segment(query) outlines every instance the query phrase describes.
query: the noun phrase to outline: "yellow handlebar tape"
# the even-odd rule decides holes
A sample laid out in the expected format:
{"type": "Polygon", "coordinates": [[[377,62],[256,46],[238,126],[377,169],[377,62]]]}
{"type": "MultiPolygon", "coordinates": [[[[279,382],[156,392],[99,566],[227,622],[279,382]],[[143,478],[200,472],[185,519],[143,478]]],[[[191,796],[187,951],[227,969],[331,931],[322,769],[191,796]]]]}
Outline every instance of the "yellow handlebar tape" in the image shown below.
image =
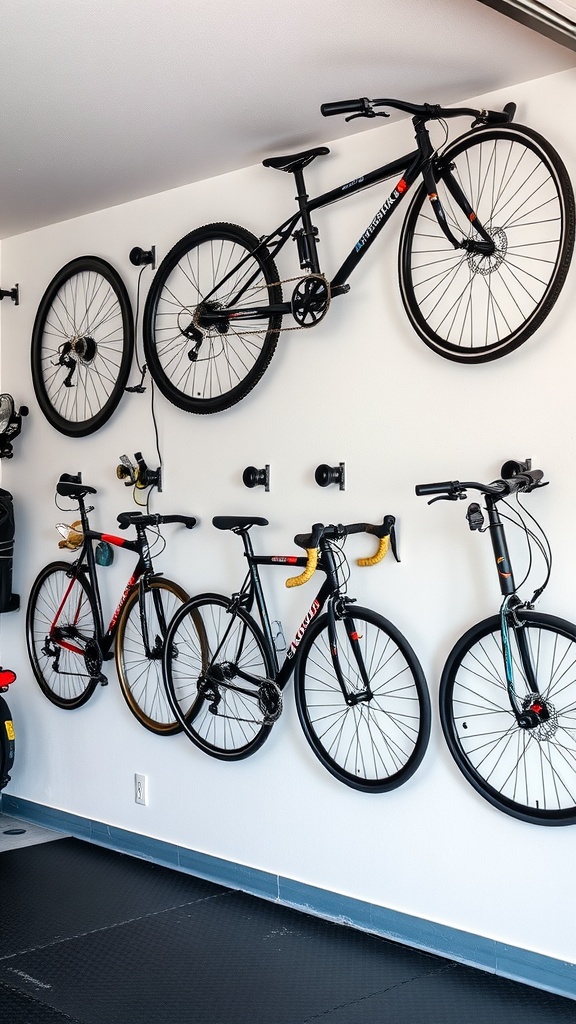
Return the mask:
{"type": "Polygon", "coordinates": [[[307,549],[307,564],[303,572],[298,576],[290,578],[286,580],[286,587],[290,588],[305,584],[312,576],[316,570],[318,558],[318,551],[317,547],[312,549],[307,549]]]}
{"type": "Polygon", "coordinates": [[[357,564],[362,567],[375,565],[383,559],[388,551],[389,543],[389,535],[381,538],[378,550],[376,554],[370,558],[362,558],[357,560],[357,564]]]}

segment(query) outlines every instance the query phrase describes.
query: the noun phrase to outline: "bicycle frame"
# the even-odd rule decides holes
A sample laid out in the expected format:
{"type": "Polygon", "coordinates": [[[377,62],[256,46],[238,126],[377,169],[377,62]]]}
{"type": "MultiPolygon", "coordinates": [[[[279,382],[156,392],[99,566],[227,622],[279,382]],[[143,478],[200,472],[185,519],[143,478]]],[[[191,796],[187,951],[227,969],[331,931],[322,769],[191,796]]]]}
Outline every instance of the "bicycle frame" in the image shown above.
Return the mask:
{"type": "MultiPolygon", "coordinates": [[[[85,509],[81,503],[80,512],[84,539],[79,557],[70,566],[70,584],[62,600],[60,608],[64,606],[75,579],[82,574],[87,575],[94,595],[97,613],[97,640],[102,658],[106,660],[110,657],[118,623],[122,610],[134,589],[152,570],[149,547],[145,532],[139,530],[137,539],[133,540],[102,532],[91,530],[88,525],[88,514],[92,509],[85,509]],[[138,553],[139,558],[106,630],[104,628],[104,618],[93,544],[96,541],[102,541],[138,553]]],[[[58,640],[59,645],[77,654],[84,654],[83,650],[75,645],[69,640],[58,640]]],[[[149,652],[146,617],[141,614],[143,634],[147,652],[149,652]]],[[[58,613],[52,627],[57,623],[58,613]]]]}
{"type": "Polygon", "coordinates": [[[489,529],[500,587],[503,598],[500,614],[502,645],[508,694],[513,711],[519,725],[525,725],[525,709],[519,706],[514,685],[514,668],[510,640],[510,631],[514,632],[518,646],[521,664],[528,686],[535,695],[539,692],[537,681],[524,627],[518,620],[515,614],[516,609],[522,605],[517,595],[515,583],[506,540],[504,526],[496,506],[499,497],[491,494],[485,494],[489,523],[489,529]]]}
{"type": "MultiPolygon", "coordinates": [[[[248,531],[240,531],[248,564],[248,573],[240,592],[232,597],[231,607],[237,602],[250,614],[255,603],[274,669],[274,680],[281,690],[286,686],[298,660],[301,643],[309,627],[327,604],[330,646],[335,672],[345,700],[350,705],[370,699],[372,695],[366,670],[357,646],[360,638],[351,632],[350,639],[365,687],[363,691],[351,694],[347,689],[340,666],[338,652],[338,641],[335,628],[336,614],[335,605],[340,595],[336,564],[329,545],[321,541],[318,568],[325,573],[326,577],[287,650],[283,663],[279,663],[272,629],[258,566],[291,566],[304,568],[307,564],[307,558],[302,556],[283,556],[255,555],[248,531]]],[[[237,668],[238,675],[257,686],[262,680],[237,668]]]]}
{"type": "MultiPolygon", "coordinates": [[[[285,244],[300,220],[303,226],[294,236],[298,242],[301,268],[317,275],[321,274],[317,245],[317,232],[311,221],[311,213],[399,174],[400,178],[330,282],[330,297],[349,291],[348,279],[400,204],[420,174],[423,179],[436,217],[443,232],[454,248],[464,248],[468,251],[489,254],[494,251],[494,243],[479,220],[451,171],[449,164],[442,166],[441,157],[434,159],[435,154],[424,119],[415,116],[413,121],[418,149],[312,199],[306,194],[302,167],[297,167],[294,171],[297,187],[298,211],[267,236],[263,237],[255,250],[266,247],[272,260],[285,244]],[[441,203],[436,193],[437,174],[442,176],[448,189],[479,236],[477,239],[459,240],[451,232],[441,203]]],[[[240,288],[225,309],[203,309],[198,321],[201,327],[207,328],[231,320],[250,320],[291,313],[291,302],[248,308],[234,308],[236,304],[249,288],[257,275],[257,270],[240,288]]],[[[207,303],[215,291],[243,266],[252,254],[248,254],[233,267],[203,299],[207,303]]]]}

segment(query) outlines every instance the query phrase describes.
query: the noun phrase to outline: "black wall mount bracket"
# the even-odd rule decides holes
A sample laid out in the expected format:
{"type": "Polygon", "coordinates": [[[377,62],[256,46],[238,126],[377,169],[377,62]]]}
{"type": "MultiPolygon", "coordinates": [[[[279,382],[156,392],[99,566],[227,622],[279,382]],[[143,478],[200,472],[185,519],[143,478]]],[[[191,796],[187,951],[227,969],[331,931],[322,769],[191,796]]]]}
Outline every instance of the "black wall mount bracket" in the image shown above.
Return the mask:
{"type": "Polygon", "coordinates": [[[268,464],[262,469],[258,469],[254,466],[250,466],[245,469],[243,473],[242,480],[246,487],[253,488],[257,486],[264,486],[266,492],[270,491],[270,468],[268,464]]]}

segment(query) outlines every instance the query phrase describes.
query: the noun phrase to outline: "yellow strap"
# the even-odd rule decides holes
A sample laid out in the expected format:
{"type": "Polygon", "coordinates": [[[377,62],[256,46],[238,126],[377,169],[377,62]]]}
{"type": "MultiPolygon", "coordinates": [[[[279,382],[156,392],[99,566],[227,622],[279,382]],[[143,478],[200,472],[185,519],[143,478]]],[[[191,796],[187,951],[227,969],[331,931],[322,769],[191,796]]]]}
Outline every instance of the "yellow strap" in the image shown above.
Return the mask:
{"type": "Polygon", "coordinates": [[[357,560],[357,564],[362,567],[367,566],[373,566],[382,560],[385,556],[388,550],[389,544],[389,536],[385,536],[380,539],[379,547],[377,553],[373,556],[369,558],[362,558],[357,560]]]}
{"type": "Polygon", "coordinates": [[[302,585],[310,579],[316,570],[318,558],[318,551],[317,547],[312,549],[307,549],[307,564],[303,572],[298,576],[290,578],[286,580],[286,587],[290,588],[302,585]]]}

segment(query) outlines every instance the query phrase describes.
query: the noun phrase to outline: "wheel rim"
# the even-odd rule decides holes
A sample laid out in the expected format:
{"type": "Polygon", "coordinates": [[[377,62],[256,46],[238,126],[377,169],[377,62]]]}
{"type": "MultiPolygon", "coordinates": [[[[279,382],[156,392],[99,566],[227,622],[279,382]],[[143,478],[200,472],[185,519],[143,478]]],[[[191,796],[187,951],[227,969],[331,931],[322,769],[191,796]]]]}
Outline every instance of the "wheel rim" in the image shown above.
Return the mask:
{"type": "Polygon", "coordinates": [[[266,654],[259,638],[247,628],[241,618],[237,617],[230,628],[230,615],[223,603],[194,604],[193,611],[178,617],[176,629],[170,629],[170,647],[169,688],[180,711],[181,720],[187,734],[207,752],[219,757],[241,757],[251,751],[270,727],[264,720],[265,712],[260,705],[258,688],[234,676],[234,666],[263,679],[270,675],[266,654]],[[253,689],[253,694],[240,693],[232,687],[216,684],[215,679],[230,676],[247,690],[253,689]],[[198,623],[202,623],[202,637],[199,636],[198,623]]]}
{"type": "Polygon", "coordinates": [[[500,808],[518,817],[541,822],[576,818],[576,637],[540,623],[526,623],[524,627],[536,672],[539,694],[531,693],[524,677],[514,635],[511,639],[516,693],[521,711],[537,708],[533,727],[521,729],[511,708],[506,686],[500,630],[496,627],[472,644],[457,663],[448,693],[448,709],[443,715],[443,726],[460,767],[479,791],[500,808]]]}
{"type": "MultiPolygon", "coordinates": [[[[407,780],[420,762],[425,746],[420,697],[411,667],[396,640],[379,626],[354,615],[362,656],[369,677],[372,697],[353,706],[347,706],[335,675],[327,628],[322,628],[313,638],[301,667],[302,674],[299,687],[302,705],[299,710],[306,733],[314,749],[327,768],[341,780],[357,788],[378,790],[392,788],[407,780]]],[[[350,648],[344,623],[339,621],[337,627],[341,667],[348,690],[354,694],[366,688],[355,657],[350,648]]]]}
{"type": "Polygon", "coordinates": [[[159,734],[177,731],[180,727],[168,702],[163,680],[162,659],[164,640],[167,625],[187,598],[185,594],[164,586],[153,586],[144,593],[145,613],[149,631],[150,657],[144,649],[140,617],[140,605],[137,591],[127,611],[122,634],[118,639],[118,649],[119,672],[125,697],[131,710],[144,726],[159,734]],[[162,601],[163,626],[159,621],[158,601],[162,601]]]}
{"type": "MultiPolygon", "coordinates": [[[[521,342],[541,321],[537,317],[554,286],[564,253],[566,213],[558,176],[539,148],[522,135],[501,135],[474,138],[470,143],[456,148],[450,162],[452,172],[496,246],[495,254],[484,256],[453,249],[441,231],[424,191],[416,198],[412,220],[414,234],[408,251],[404,252],[403,272],[406,308],[417,330],[429,344],[456,358],[488,357],[521,342]]],[[[459,240],[479,237],[447,191],[442,179],[436,185],[451,230],[459,240]]]]}
{"type": "Polygon", "coordinates": [[[79,703],[95,687],[88,673],[84,656],[70,649],[78,645],[71,642],[64,646],[49,641],[50,628],[58,616],[58,625],[73,624],[85,639],[94,639],[94,613],[87,592],[76,579],[71,587],[70,577],[63,570],[53,572],[46,577],[37,593],[34,607],[28,621],[28,639],[30,655],[35,674],[42,688],[52,694],[56,702],[73,705],[79,703]],[[54,667],[54,659],[58,659],[58,671],[54,667]]]}
{"type": "Polygon", "coordinates": [[[215,326],[202,319],[207,309],[212,313],[229,305],[240,288],[255,274],[255,279],[242,297],[240,305],[247,308],[260,304],[265,305],[271,301],[270,291],[260,264],[251,257],[239,270],[232,270],[250,251],[236,241],[226,238],[212,238],[184,251],[168,271],[158,295],[152,317],[155,358],[172,394],[173,389],[187,400],[211,402],[233,394],[252,375],[258,375],[258,365],[267,334],[273,324],[268,320],[263,326],[261,320],[235,322],[223,317],[215,326]],[[231,271],[230,279],[216,288],[217,283],[231,271]]]}
{"type": "Polygon", "coordinates": [[[45,414],[52,424],[63,433],[80,435],[92,432],[107,420],[118,404],[129,369],[132,349],[132,328],[129,301],[122,282],[107,264],[80,260],[62,271],[49,286],[40,306],[34,328],[33,355],[33,376],[38,398],[45,414]]]}

